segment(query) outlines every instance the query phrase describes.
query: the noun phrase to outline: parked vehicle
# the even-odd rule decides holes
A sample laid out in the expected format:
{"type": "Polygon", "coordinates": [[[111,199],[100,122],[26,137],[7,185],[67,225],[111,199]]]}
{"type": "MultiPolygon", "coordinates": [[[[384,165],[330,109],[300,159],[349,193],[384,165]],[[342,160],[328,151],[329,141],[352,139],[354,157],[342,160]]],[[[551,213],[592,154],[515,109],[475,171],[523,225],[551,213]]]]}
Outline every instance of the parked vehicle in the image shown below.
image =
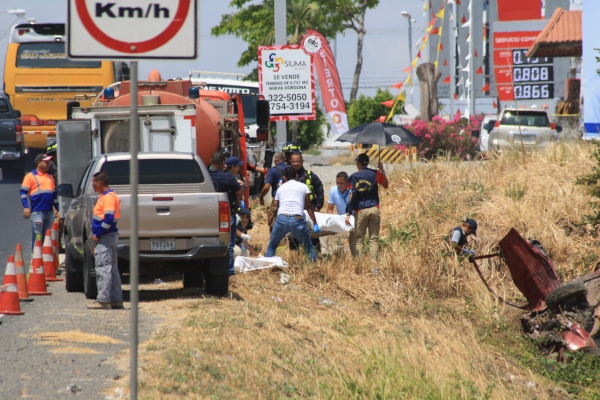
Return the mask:
{"type": "MultiPolygon", "coordinates": [[[[207,169],[198,156],[190,153],[164,152],[139,153],[139,178],[138,193],[140,273],[160,276],[176,272],[183,272],[183,287],[200,287],[203,279],[208,294],[222,295],[227,293],[229,265],[228,248],[230,236],[230,209],[227,193],[216,193],[207,169]]],[[[118,194],[121,202],[121,216],[118,222],[119,240],[117,247],[120,273],[127,272],[130,249],[130,198],[131,188],[129,184],[130,164],[130,153],[111,153],[97,156],[91,160],[79,178],[61,183],[57,189],[59,196],[72,199],[66,212],[64,229],[66,289],[70,292],[83,291],[88,299],[97,297],[96,278],[91,242],[93,210],[98,196],[91,184],[93,174],[103,171],[108,175],[110,187],[118,194]]]]}
{"type": "Polygon", "coordinates": [[[2,172],[2,179],[10,181],[22,179],[24,175],[24,152],[22,127],[20,119],[21,115],[20,111],[13,108],[7,95],[0,93],[0,168],[2,172]]]}
{"type": "Polygon", "coordinates": [[[477,151],[483,154],[487,153],[489,146],[489,137],[491,133],[498,118],[498,115],[485,115],[481,125],[480,132],[479,141],[476,146],[476,151],[477,151]]]}
{"type": "MultiPolygon", "coordinates": [[[[243,74],[221,72],[193,70],[189,72],[189,78],[193,84],[205,90],[218,91],[224,92],[231,95],[238,94],[242,100],[244,117],[244,131],[247,136],[247,141],[246,145],[248,152],[247,159],[247,163],[255,165],[262,163],[267,167],[271,166],[269,156],[274,153],[267,153],[267,137],[263,134],[259,128],[258,121],[260,111],[257,106],[257,102],[262,98],[259,93],[259,84],[255,81],[241,80],[247,75],[243,74]]],[[[264,175],[260,173],[248,171],[248,182],[251,194],[260,192],[264,183],[264,175]]]]}
{"type": "Polygon", "coordinates": [[[77,100],[83,106],[90,106],[95,98],[106,87],[114,82],[129,79],[129,69],[126,63],[120,62],[85,60],[72,60],[67,58],[65,49],[66,37],[65,23],[23,23],[12,26],[4,64],[4,90],[15,107],[21,111],[27,162],[24,168],[31,169],[36,155],[45,152],[49,139],[54,140],[56,123],[67,118],[67,103],[77,100]]]}
{"type": "Polygon", "coordinates": [[[499,151],[508,149],[521,148],[521,144],[527,149],[542,148],[554,143],[558,143],[558,133],[562,131],[562,128],[551,122],[546,110],[542,109],[528,109],[504,108],[501,112],[489,138],[489,149],[499,151]]]}

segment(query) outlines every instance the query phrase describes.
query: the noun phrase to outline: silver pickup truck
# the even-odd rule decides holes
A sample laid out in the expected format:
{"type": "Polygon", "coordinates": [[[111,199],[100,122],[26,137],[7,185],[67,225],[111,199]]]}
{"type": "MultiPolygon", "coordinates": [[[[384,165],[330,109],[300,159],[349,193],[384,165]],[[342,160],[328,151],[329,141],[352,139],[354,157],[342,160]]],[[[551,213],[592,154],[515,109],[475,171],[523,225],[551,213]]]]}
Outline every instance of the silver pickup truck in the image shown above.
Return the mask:
{"type": "MultiPolygon", "coordinates": [[[[139,153],[139,184],[138,188],[140,273],[154,276],[165,275],[174,272],[183,272],[183,287],[198,287],[205,283],[206,293],[222,295],[228,292],[228,247],[230,236],[230,212],[227,193],[216,193],[208,172],[198,156],[190,153],[162,152],[162,153],[139,153]]],[[[117,225],[120,237],[117,249],[119,257],[119,269],[121,273],[127,272],[129,255],[130,221],[129,214],[131,189],[129,185],[130,153],[111,153],[98,156],[91,160],[81,178],[73,183],[63,180],[57,189],[59,196],[72,199],[65,213],[64,233],[66,289],[70,292],[83,291],[87,298],[96,298],[97,293],[94,260],[91,250],[92,223],[93,209],[98,197],[91,184],[92,175],[103,170],[109,176],[109,185],[119,196],[121,203],[121,216],[117,225]]]]}

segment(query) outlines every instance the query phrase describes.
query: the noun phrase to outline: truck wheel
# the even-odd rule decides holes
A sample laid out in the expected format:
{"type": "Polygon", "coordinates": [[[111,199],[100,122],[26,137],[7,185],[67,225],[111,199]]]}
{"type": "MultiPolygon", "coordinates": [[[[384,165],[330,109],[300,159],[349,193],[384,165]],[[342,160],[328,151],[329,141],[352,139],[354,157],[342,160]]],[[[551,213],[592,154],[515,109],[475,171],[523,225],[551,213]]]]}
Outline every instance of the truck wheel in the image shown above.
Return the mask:
{"type": "Polygon", "coordinates": [[[183,288],[200,288],[204,286],[204,273],[200,270],[194,270],[192,271],[185,271],[183,274],[183,288]]]}
{"type": "Polygon", "coordinates": [[[90,241],[89,240],[85,242],[84,249],[83,274],[83,282],[85,297],[88,299],[97,299],[97,286],[96,282],[95,275],[92,274],[92,270],[95,269],[95,262],[94,257],[91,253],[90,241]]]}
{"type": "Polygon", "coordinates": [[[204,269],[205,289],[207,294],[222,296],[227,294],[229,283],[229,255],[222,257],[210,259],[204,269]]]}
{"type": "Polygon", "coordinates": [[[229,280],[229,276],[227,274],[223,275],[216,275],[209,273],[205,273],[205,281],[206,293],[212,295],[223,296],[228,293],[229,280]]]}
{"type": "Polygon", "coordinates": [[[587,293],[587,288],[583,282],[571,282],[563,285],[553,290],[546,298],[546,303],[549,308],[554,308],[565,303],[569,300],[575,297],[587,293]]]}
{"type": "Polygon", "coordinates": [[[264,185],[264,178],[265,178],[263,174],[258,173],[255,177],[254,191],[256,195],[260,195],[261,192],[264,185]]]}
{"type": "MultiPolygon", "coordinates": [[[[84,292],[84,283],[82,269],[82,263],[78,261],[73,257],[69,245],[65,250],[65,283],[67,292],[84,292]]],[[[68,235],[66,239],[68,242],[68,235]]]]}

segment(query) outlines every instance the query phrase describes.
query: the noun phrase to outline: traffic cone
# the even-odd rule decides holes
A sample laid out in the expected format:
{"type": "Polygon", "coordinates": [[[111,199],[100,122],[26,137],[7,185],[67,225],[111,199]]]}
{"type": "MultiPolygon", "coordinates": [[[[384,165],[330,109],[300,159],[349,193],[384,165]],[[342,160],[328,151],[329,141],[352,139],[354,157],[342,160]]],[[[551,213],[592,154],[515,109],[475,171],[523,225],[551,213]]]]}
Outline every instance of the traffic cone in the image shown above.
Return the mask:
{"type": "Polygon", "coordinates": [[[42,254],[43,264],[45,272],[45,277],[46,281],[63,281],[63,278],[57,278],[55,273],[54,252],[52,246],[52,241],[51,236],[52,234],[50,228],[46,232],[42,249],[42,254]]]}
{"type": "Polygon", "coordinates": [[[39,237],[35,242],[31,265],[29,272],[28,285],[28,290],[30,295],[51,295],[51,293],[47,291],[46,286],[45,274],[44,269],[42,255],[42,246],[39,237]]]}
{"type": "Polygon", "coordinates": [[[22,253],[22,248],[21,244],[17,244],[15,254],[15,265],[16,275],[18,290],[19,300],[22,302],[30,302],[34,300],[33,298],[29,297],[27,286],[27,280],[22,253]]]}
{"type": "Polygon", "coordinates": [[[54,256],[54,267],[55,273],[58,271],[59,267],[59,250],[58,235],[59,227],[57,222],[53,222],[51,230],[52,234],[51,235],[52,245],[54,256]]]}
{"type": "Polygon", "coordinates": [[[22,315],[25,313],[20,311],[17,281],[15,273],[15,269],[14,256],[9,255],[2,287],[0,289],[0,314],[17,315],[22,315]]]}

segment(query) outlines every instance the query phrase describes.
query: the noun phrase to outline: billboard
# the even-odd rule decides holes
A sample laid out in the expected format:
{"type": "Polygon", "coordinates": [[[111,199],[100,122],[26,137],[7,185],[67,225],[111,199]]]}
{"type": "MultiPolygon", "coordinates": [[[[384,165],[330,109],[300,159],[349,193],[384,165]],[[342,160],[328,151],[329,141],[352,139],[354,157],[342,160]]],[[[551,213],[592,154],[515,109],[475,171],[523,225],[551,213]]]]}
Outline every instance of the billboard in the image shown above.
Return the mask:
{"type": "Polygon", "coordinates": [[[304,52],[299,45],[281,45],[279,46],[262,46],[258,48],[258,67],[260,91],[270,103],[270,109],[271,121],[304,120],[314,120],[316,116],[315,90],[312,57],[304,52]]]}
{"type": "Polygon", "coordinates": [[[600,2],[596,1],[586,1],[583,5],[582,20],[583,47],[582,68],[583,104],[584,128],[584,138],[600,138],[600,63],[597,59],[600,55],[600,37],[598,29],[598,15],[600,15],[600,2]]]}

